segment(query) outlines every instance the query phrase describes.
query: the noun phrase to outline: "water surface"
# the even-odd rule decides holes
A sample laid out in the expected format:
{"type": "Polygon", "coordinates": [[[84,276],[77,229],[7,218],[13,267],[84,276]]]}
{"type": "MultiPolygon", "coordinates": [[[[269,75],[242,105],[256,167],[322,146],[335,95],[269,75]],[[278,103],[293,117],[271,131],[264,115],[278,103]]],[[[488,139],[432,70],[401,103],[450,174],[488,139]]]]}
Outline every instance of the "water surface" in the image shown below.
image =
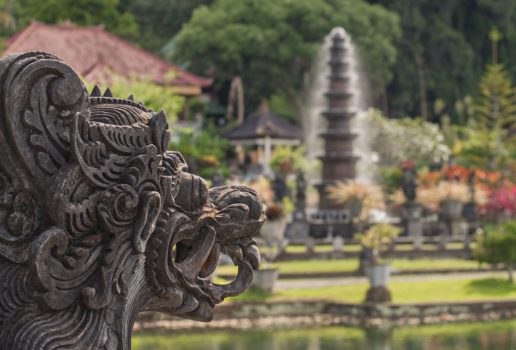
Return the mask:
{"type": "Polygon", "coordinates": [[[290,350],[341,350],[345,349],[354,350],[507,350],[516,349],[516,321],[506,321],[504,322],[461,324],[400,328],[389,331],[368,331],[356,328],[335,327],[295,330],[252,332],[215,332],[178,334],[168,335],[163,332],[155,334],[136,334],[133,338],[133,349],[138,350],[290,350]]]}

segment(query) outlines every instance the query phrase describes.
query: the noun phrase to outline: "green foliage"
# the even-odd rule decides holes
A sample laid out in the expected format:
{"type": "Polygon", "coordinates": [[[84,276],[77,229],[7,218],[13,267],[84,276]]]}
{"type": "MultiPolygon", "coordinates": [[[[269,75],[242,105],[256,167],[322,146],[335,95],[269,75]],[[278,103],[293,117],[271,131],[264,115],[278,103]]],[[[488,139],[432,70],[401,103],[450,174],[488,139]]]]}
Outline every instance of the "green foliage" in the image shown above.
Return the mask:
{"type": "MultiPolygon", "coordinates": [[[[176,121],[178,113],[183,109],[184,97],[178,96],[168,87],[158,85],[151,82],[139,81],[114,80],[109,86],[112,92],[115,97],[125,98],[132,94],[136,101],[142,101],[146,107],[157,111],[164,110],[167,115],[169,123],[172,124],[176,121]]],[[[93,85],[91,83],[87,85],[88,92],[92,90],[93,85]]]]}
{"type": "Polygon", "coordinates": [[[386,118],[378,111],[371,111],[369,115],[371,119],[371,128],[370,135],[372,142],[372,150],[377,153],[379,158],[379,165],[384,166],[396,166],[401,162],[407,160],[413,160],[418,167],[446,160],[451,152],[445,142],[444,136],[437,125],[425,121],[419,118],[415,119],[408,118],[396,119],[390,119],[386,118]]]}
{"type": "Polygon", "coordinates": [[[173,37],[190,18],[192,13],[198,6],[211,4],[214,0],[176,0],[172,1],[168,0],[125,0],[121,5],[134,16],[139,26],[140,30],[137,40],[140,45],[148,49],[155,51],[159,49],[173,37]]]}
{"type": "Polygon", "coordinates": [[[13,2],[9,0],[0,0],[0,35],[2,36],[12,34],[14,29],[16,28],[16,18],[15,18],[13,2]]]}
{"type": "Polygon", "coordinates": [[[512,220],[499,225],[487,227],[484,232],[477,237],[477,245],[474,251],[474,255],[477,260],[481,262],[485,262],[493,264],[501,263],[505,265],[509,272],[509,278],[512,282],[512,270],[515,263],[516,265],[516,221],[512,220]]]}
{"type": "Polygon", "coordinates": [[[468,124],[463,127],[458,126],[454,128],[447,125],[446,130],[456,130],[452,138],[452,132],[448,131],[449,139],[453,139],[453,149],[459,163],[466,166],[474,166],[482,168],[500,169],[516,161],[516,150],[515,137],[510,133],[516,122],[516,91],[507,73],[501,64],[492,64],[487,66],[486,71],[479,85],[479,96],[474,107],[474,113],[468,124]]]}
{"type": "Polygon", "coordinates": [[[39,0],[19,0],[17,3],[17,16],[21,25],[24,26],[28,24],[30,20],[36,20],[52,24],[58,23],[69,20],[78,25],[93,25],[104,24],[107,30],[127,38],[133,38],[138,32],[138,26],[133,16],[129,13],[119,11],[119,0],[47,0],[43,1],[39,0]]]}
{"type": "Polygon", "coordinates": [[[284,118],[295,121],[298,117],[298,111],[296,111],[295,107],[290,99],[284,93],[278,92],[271,96],[269,102],[268,102],[270,110],[274,111],[275,114],[279,115],[284,118]]]}
{"type": "Polygon", "coordinates": [[[401,229],[393,225],[385,223],[379,223],[372,226],[363,234],[357,234],[356,237],[361,243],[365,247],[371,249],[373,252],[375,263],[380,259],[381,252],[386,250],[389,246],[401,233],[401,229]]]}
{"type": "Polygon", "coordinates": [[[185,129],[179,130],[179,137],[177,142],[172,142],[170,146],[170,150],[178,151],[183,154],[190,167],[192,172],[197,173],[204,178],[209,179],[219,170],[225,178],[229,176],[229,170],[224,161],[230,146],[229,142],[220,136],[219,131],[212,126],[206,125],[196,134],[191,130],[185,129]]]}
{"type": "Polygon", "coordinates": [[[479,123],[479,127],[484,128],[494,129],[500,132],[504,129],[516,123],[516,91],[507,73],[502,64],[492,64],[487,66],[486,73],[482,78],[479,85],[480,95],[476,108],[476,117],[479,123]]]}
{"type": "Polygon", "coordinates": [[[304,147],[278,146],[274,150],[270,164],[269,164],[272,170],[277,173],[290,173],[295,171],[304,169],[306,165],[305,151],[304,147]]]}
{"type": "MultiPolygon", "coordinates": [[[[393,71],[395,78],[387,89],[390,115],[416,115],[420,114],[419,83],[416,58],[419,57],[423,68],[428,105],[432,105],[436,99],[443,98],[448,108],[448,112],[452,113],[453,103],[474,91],[483,73],[483,67],[492,60],[492,42],[487,38],[495,25],[503,36],[498,45],[498,61],[507,64],[511,63],[516,51],[516,12],[511,10],[514,5],[513,0],[459,0],[440,2],[433,0],[369,0],[369,2],[382,5],[398,14],[401,20],[403,35],[397,46],[399,52],[398,59],[393,71]]],[[[511,64],[508,68],[510,77],[516,77],[516,67],[511,64]]],[[[453,122],[458,122],[457,116],[454,112],[451,116],[453,122]]]]}
{"type": "Polygon", "coordinates": [[[399,167],[380,167],[379,172],[380,182],[383,188],[386,193],[391,194],[401,187],[402,180],[403,178],[403,174],[399,167]]]}
{"type": "Polygon", "coordinates": [[[505,165],[511,156],[500,141],[499,136],[499,132],[495,130],[479,128],[471,124],[469,126],[463,127],[456,127],[458,138],[455,142],[454,149],[454,153],[457,163],[466,167],[475,167],[483,169],[498,169],[505,165]]]}
{"type": "Polygon", "coordinates": [[[275,1],[245,0],[238,1],[226,0],[217,0],[210,6],[200,6],[194,12],[190,21],[184,25],[178,35],[176,51],[179,59],[188,61],[193,70],[201,72],[211,69],[219,81],[225,81],[238,74],[243,78],[246,100],[252,107],[256,107],[261,99],[268,98],[278,91],[287,94],[292,101],[296,100],[303,81],[302,76],[309,68],[324,36],[334,27],[339,25],[349,29],[355,41],[361,48],[367,67],[375,81],[374,86],[381,90],[390,78],[390,65],[395,61],[396,53],[393,43],[399,34],[397,17],[378,6],[371,6],[361,0],[329,0],[323,1],[301,0],[279,0],[275,1]]]}

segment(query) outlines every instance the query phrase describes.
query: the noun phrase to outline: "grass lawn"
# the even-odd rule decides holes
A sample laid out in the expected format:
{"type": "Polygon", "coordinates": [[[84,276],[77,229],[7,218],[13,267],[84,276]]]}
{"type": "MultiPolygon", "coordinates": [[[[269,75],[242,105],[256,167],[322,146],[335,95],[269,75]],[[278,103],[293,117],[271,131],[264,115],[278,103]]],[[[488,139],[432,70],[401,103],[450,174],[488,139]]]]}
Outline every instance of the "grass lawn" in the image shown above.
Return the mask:
{"type": "MultiPolygon", "coordinates": [[[[291,254],[302,253],[307,253],[306,246],[302,245],[290,245],[286,247],[286,252],[291,254]]],[[[342,247],[344,252],[358,252],[361,250],[361,246],[358,244],[346,244],[342,247]]],[[[315,252],[329,252],[333,251],[333,246],[330,244],[325,244],[321,245],[316,245],[314,248],[315,252]]],[[[397,244],[395,248],[396,251],[410,251],[414,250],[414,245],[408,243],[406,244],[397,244]]],[[[464,242],[451,242],[446,244],[446,249],[464,249],[464,242]]],[[[422,247],[423,250],[435,250],[439,249],[439,245],[432,243],[425,243],[422,247]]]]}
{"type": "MultiPolygon", "coordinates": [[[[295,254],[296,253],[306,253],[307,249],[305,245],[288,245],[286,248],[286,252],[295,254]]],[[[329,252],[333,251],[333,246],[330,244],[325,244],[323,245],[318,245],[314,246],[314,251],[317,252],[329,252]]]]}
{"type": "MultiPolygon", "coordinates": [[[[413,251],[414,249],[414,245],[412,244],[397,244],[395,247],[395,251],[413,251]]],[[[438,245],[430,243],[424,243],[421,247],[422,250],[438,250],[438,245]]]]}
{"type": "MultiPolygon", "coordinates": [[[[288,274],[305,273],[340,272],[340,271],[351,272],[357,270],[359,264],[358,259],[340,259],[336,260],[308,260],[290,261],[274,263],[273,266],[279,268],[280,273],[290,273],[288,274]]],[[[393,259],[392,264],[393,268],[401,270],[413,269],[426,270],[430,269],[467,268],[477,269],[479,265],[476,261],[457,259],[418,259],[414,260],[404,259],[393,259]]],[[[236,267],[232,266],[220,266],[217,270],[217,274],[236,274],[236,267]]]]}
{"type": "MultiPolygon", "coordinates": [[[[494,299],[498,300],[509,299],[516,299],[516,284],[512,284],[503,278],[473,278],[469,279],[416,281],[398,281],[389,283],[394,303],[406,304],[411,303],[438,302],[471,301],[494,299]]],[[[353,285],[316,288],[307,288],[278,291],[270,295],[257,289],[252,289],[240,296],[229,300],[256,301],[270,301],[316,299],[328,300],[338,302],[345,302],[358,303],[363,302],[368,285],[367,283],[353,285]]]]}

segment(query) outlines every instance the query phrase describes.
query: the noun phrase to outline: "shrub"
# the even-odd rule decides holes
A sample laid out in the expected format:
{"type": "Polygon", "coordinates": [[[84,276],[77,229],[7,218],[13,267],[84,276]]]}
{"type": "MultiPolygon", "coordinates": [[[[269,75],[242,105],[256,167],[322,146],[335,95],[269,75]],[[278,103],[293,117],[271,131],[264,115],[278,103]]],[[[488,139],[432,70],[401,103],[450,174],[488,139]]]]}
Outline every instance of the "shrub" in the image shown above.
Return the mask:
{"type": "Polygon", "coordinates": [[[479,233],[476,240],[477,244],[474,253],[474,257],[479,261],[494,264],[503,263],[507,269],[509,280],[513,282],[513,269],[516,262],[516,221],[512,220],[499,225],[486,227],[485,230],[479,233]]]}

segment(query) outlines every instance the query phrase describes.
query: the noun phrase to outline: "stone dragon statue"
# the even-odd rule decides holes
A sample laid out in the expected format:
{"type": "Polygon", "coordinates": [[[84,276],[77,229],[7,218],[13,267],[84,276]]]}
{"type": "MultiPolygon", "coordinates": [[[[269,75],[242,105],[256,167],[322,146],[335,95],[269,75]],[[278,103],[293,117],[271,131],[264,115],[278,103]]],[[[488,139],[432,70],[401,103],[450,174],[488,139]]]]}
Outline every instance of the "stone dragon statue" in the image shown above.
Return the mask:
{"type": "Polygon", "coordinates": [[[90,96],[77,74],[56,57],[43,52],[31,52],[3,58],[0,64],[0,350],[94,349],[129,350],[132,327],[139,312],[145,310],[162,312],[195,320],[208,321],[212,319],[214,306],[230,296],[238,295],[248,287],[260,262],[260,255],[254,240],[264,220],[262,205],[256,193],[249,188],[237,186],[214,187],[210,190],[203,179],[188,172],[186,162],[180,153],[168,151],[169,135],[166,117],[163,112],[156,113],[133,100],[114,98],[108,88],[102,97],[96,86],[90,96]],[[238,267],[237,279],[226,285],[213,284],[208,278],[214,271],[221,252],[226,253],[238,267]]]}

